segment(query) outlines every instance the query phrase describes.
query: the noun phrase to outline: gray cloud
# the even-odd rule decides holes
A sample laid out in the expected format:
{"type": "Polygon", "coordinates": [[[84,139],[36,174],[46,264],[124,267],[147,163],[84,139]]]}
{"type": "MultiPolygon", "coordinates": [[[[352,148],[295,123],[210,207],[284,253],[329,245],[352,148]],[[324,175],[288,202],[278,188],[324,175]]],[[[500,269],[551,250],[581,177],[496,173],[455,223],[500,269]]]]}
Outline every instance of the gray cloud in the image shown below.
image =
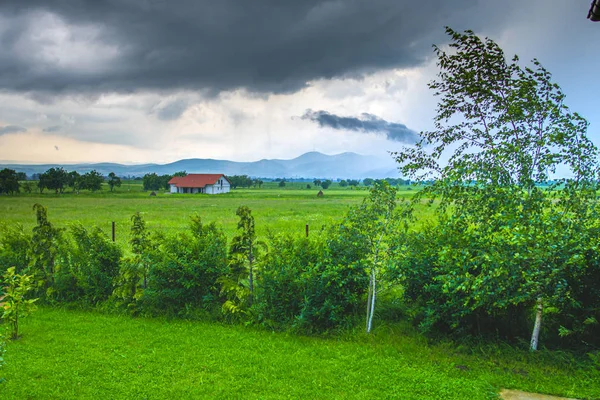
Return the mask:
{"type": "Polygon", "coordinates": [[[28,130],[25,128],[20,126],[12,125],[6,125],[8,126],[1,127],[0,130],[0,135],[6,134],[27,132],[26,131],[28,130]]]}
{"type": "Polygon", "coordinates": [[[43,129],[43,132],[49,132],[47,133],[57,132],[61,130],[62,128],[61,126],[57,125],[55,126],[51,126],[43,129]]]}
{"type": "MultiPolygon", "coordinates": [[[[506,3],[471,0],[422,0],[416,3],[411,0],[310,0],[281,2],[270,0],[221,0],[217,2],[206,0],[136,0],[120,1],[98,0],[69,0],[54,2],[43,0],[3,0],[0,5],[0,42],[3,50],[0,56],[0,89],[28,93],[41,99],[48,98],[36,93],[79,93],[128,92],[142,90],[204,90],[211,93],[237,88],[245,88],[257,92],[293,92],[305,86],[309,80],[345,76],[356,76],[383,68],[419,66],[431,53],[431,44],[446,41],[442,26],[449,25],[457,29],[485,27],[488,32],[498,26],[507,18],[506,3]]],[[[177,115],[178,108],[161,113],[167,119],[177,115]]]]}
{"type": "Polygon", "coordinates": [[[151,110],[151,114],[155,114],[159,120],[168,121],[175,120],[179,118],[186,111],[190,104],[189,100],[178,98],[171,101],[164,103],[159,103],[151,110]]]}
{"type": "Polygon", "coordinates": [[[348,130],[381,134],[386,136],[390,140],[411,144],[416,143],[419,139],[419,134],[404,125],[404,124],[389,122],[369,113],[363,113],[359,118],[353,117],[341,117],[323,110],[315,111],[309,109],[300,118],[304,120],[309,120],[317,123],[322,127],[330,127],[334,129],[344,130],[348,130]]]}

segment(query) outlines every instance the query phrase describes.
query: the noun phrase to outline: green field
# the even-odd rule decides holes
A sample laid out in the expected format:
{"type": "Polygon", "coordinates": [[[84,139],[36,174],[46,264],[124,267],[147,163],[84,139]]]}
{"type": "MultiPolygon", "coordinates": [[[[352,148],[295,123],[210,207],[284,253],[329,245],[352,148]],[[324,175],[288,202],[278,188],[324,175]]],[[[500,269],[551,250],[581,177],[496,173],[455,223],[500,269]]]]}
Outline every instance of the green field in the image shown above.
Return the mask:
{"type": "MultiPolygon", "coordinates": [[[[493,398],[501,387],[581,398],[600,398],[600,371],[590,360],[567,353],[543,351],[534,354],[502,344],[471,345],[454,342],[431,343],[404,322],[378,323],[373,335],[364,335],[361,328],[326,338],[301,336],[209,322],[136,318],[85,311],[42,308],[22,322],[22,338],[8,344],[7,365],[0,372],[7,382],[0,384],[0,399],[77,398],[157,399],[170,398],[337,398],[478,399],[493,398]]],[[[138,211],[143,214],[149,229],[173,233],[187,229],[190,215],[197,213],[207,222],[218,222],[230,238],[235,231],[238,219],[234,213],[241,204],[252,208],[258,234],[263,237],[268,231],[304,233],[306,223],[312,232],[344,217],[349,208],[360,203],[368,193],[364,188],[357,190],[333,186],[319,199],[315,188],[306,189],[306,183],[287,184],[283,189],[270,182],[260,189],[240,189],[224,195],[173,195],[161,192],[153,198],[135,182],[125,184],[115,192],[22,194],[0,197],[0,223],[23,224],[27,233],[36,224],[32,204],[39,203],[47,207],[50,221],[61,228],[79,222],[87,226],[100,226],[108,235],[112,220],[117,224],[117,241],[127,249],[131,215],[138,211]]],[[[422,221],[432,213],[424,206],[417,210],[418,221],[422,221]]],[[[403,186],[399,191],[399,198],[409,198],[415,191],[403,186]]]]}
{"type": "MultiPolygon", "coordinates": [[[[33,204],[38,203],[47,207],[49,220],[61,228],[78,221],[86,226],[99,226],[108,234],[111,230],[111,221],[116,222],[116,241],[125,245],[129,237],[130,219],[137,210],[142,214],[150,230],[160,230],[166,233],[173,233],[187,229],[190,215],[198,213],[205,222],[218,222],[229,237],[234,233],[238,219],[235,213],[240,204],[249,206],[255,218],[257,234],[263,236],[270,230],[274,232],[293,232],[304,233],[307,223],[310,230],[318,229],[342,218],[350,206],[358,204],[368,195],[367,188],[356,189],[332,187],[324,191],[325,195],[321,198],[317,198],[318,188],[306,189],[306,183],[287,183],[285,188],[279,188],[276,183],[266,183],[261,189],[237,189],[222,195],[172,194],[165,192],[158,192],[156,197],[149,196],[149,192],[142,191],[141,183],[137,182],[126,182],[114,192],[110,193],[106,187],[102,192],[92,193],[82,191],[79,195],[69,190],[59,195],[47,191],[42,194],[36,193],[0,197],[0,221],[9,224],[20,223],[29,232],[35,224],[35,214],[32,210],[33,204]]],[[[398,197],[408,197],[414,192],[412,187],[401,187],[398,197]]]]}
{"type": "Polygon", "coordinates": [[[139,319],[86,312],[42,309],[23,322],[23,338],[9,344],[4,373],[7,381],[0,385],[0,399],[107,399],[260,398],[320,398],[483,399],[494,398],[499,388],[511,388],[583,398],[600,398],[600,371],[583,366],[566,354],[540,352],[535,354],[510,348],[457,346],[453,343],[430,344],[406,326],[380,327],[373,335],[349,334],[341,338],[311,338],[210,323],[157,319],[139,319]]]}

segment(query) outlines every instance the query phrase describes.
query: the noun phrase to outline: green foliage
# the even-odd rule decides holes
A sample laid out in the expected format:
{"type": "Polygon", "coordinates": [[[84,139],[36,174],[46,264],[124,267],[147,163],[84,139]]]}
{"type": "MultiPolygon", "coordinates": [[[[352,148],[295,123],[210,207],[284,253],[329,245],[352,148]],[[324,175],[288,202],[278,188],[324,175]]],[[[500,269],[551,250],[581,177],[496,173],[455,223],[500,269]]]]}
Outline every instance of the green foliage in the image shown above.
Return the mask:
{"type": "Polygon", "coordinates": [[[234,279],[241,283],[243,280],[239,277],[245,274],[248,278],[248,287],[249,291],[248,306],[252,305],[254,293],[254,271],[256,258],[260,254],[260,250],[266,247],[263,241],[258,241],[256,235],[254,218],[249,207],[240,205],[235,214],[240,218],[237,226],[239,234],[233,237],[231,242],[230,253],[232,268],[232,272],[234,279]]]}
{"type": "Polygon", "coordinates": [[[279,187],[285,187],[286,183],[285,179],[281,179],[278,184],[279,187]]]}
{"type": "Polygon", "coordinates": [[[189,310],[198,309],[211,310],[217,303],[219,291],[216,282],[219,277],[227,274],[227,242],[222,230],[213,223],[204,225],[198,216],[193,216],[191,222],[191,235],[183,233],[178,235],[163,238],[158,249],[151,254],[151,262],[148,277],[148,284],[144,292],[142,300],[144,309],[151,313],[166,313],[170,315],[185,315],[189,310]]]}
{"type": "Polygon", "coordinates": [[[329,180],[326,180],[321,182],[321,186],[323,189],[327,189],[331,186],[332,182],[332,181],[328,179],[329,180]]]}
{"type": "Polygon", "coordinates": [[[98,304],[108,299],[114,289],[113,284],[119,272],[121,255],[121,249],[108,238],[106,234],[98,227],[88,230],[80,224],[71,226],[71,235],[74,243],[69,249],[68,268],[75,279],[77,289],[79,293],[78,299],[88,304],[98,304]]]}
{"type": "Polygon", "coordinates": [[[22,225],[18,224],[12,226],[4,224],[0,224],[0,275],[4,273],[9,267],[14,266],[17,273],[22,273],[28,268],[31,261],[31,256],[30,252],[31,246],[31,236],[26,234],[22,225]]]}
{"type": "Polygon", "coordinates": [[[371,178],[367,178],[363,179],[363,185],[367,187],[369,187],[373,185],[375,181],[371,178]]]}
{"type": "Polygon", "coordinates": [[[10,325],[9,332],[10,339],[14,340],[19,338],[19,325],[20,319],[24,318],[31,314],[35,309],[35,303],[38,299],[27,299],[26,296],[34,287],[32,281],[34,277],[24,274],[16,274],[14,267],[9,267],[2,277],[2,283],[1,287],[3,293],[0,297],[0,306],[2,309],[2,314],[1,319],[10,325]]]}
{"type": "Polygon", "coordinates": [[[161,190],[167,190],[170,188],[168,183],[172,177],[171,175],[162,175],[160,176],[155,173],[149,173],[144,175],[143,180],[143,190],[145,191],[150,190],[154,191],[161,190]]]}
{"type": "Polygon", "coordinates": [[[64,189],[68,182],[68,175],[66,171],[61,167],[53,167],[42,173],[39,177],[38,187],[41,194],[44,189],[54,190],[56,194],[57,193],[62,193],[64,189]]]}
{"type": "Polygon", "coordinates": [[[120,187],[122,183],[121,184],[121,180],[114,172],[110,172],[108,175],[108,182],[107,182],[110,188],[110,191],[113,191],[114,187],[120,187]]]}
{"type": "Polygon", "coordinates": [[[251,179],[248,175],[234,175],[230,176],[227,176],[227,180],[229,181],[232,188],[233,189],[235,189],[239,187],[246,187],[248,188],[252,186],[261,185],[263,184],[263,182],[259,180],[255,180],[251,179]]]}
{"type": "MultiPolygon", "coordinates": [[[[103,176],[98,172],[96,170],[92,170],[82,175],[80,178],[79,188],[89,190],[93,192],[97,191],[102,189],[102,184],[104,180],[103,176]]],[[[111,189],[112,191],[112,186],[111,189]]]]}
{"type": "Polygon", "coordinates": [[[80,174],[76,171],[72,171],[68,173],[67,178],[67,186],[72,188],[74,192],[75,191],[82,189],[82,179],[80,174]]]}
{"type": "Polygon", "coordinates": [[[19,181],[16,170],[5,168],[0,171],[0,194],[11,194],[19,192],[19,181]]]}
{"type": "MultiPolygon", "coordinates": [[[[482,318],[491,323],[484,327],[487,331],[501,329],[509,313],[524,315],[537,304],[539,321],[545,308],[551,319],[576,319],[579,326],[597,313],[597,302],[589,293],[597,293],[598,285],[592,282],[582,295],[578,279],[597,277],[597,261],[593,255],[597,202],[596,195],[597,149],[586,136],[587,121],[564,105],[564,94],[537,60],[533,60],[533,68],[520,66],[517,57],[508,62],[499,46],[489,39],[482,40],[472,32],[458,33],[449,29],[451,54],[435,47],[440,69],[438,79],[429,85],[440,98],[434,131],[421,133],[422,139],[414,148],[406,148],[396,155],[405,175],[423,182],[433,177],[434,181],[415,196],[416,201],[427,197],[440,199],[437,223],[421,232],[411,232],[404,243],[399,239],[399,275],[405,279],[406,295],[418,303],[423,327],[428,328],[441,324],[452,330],[482,331],[482,318]],[[570,179],[548,182],[549,178],[559,167],[571,175],[570,179]]],[[[537,325],[532,336],[532,350],[537,346],[537,325]]]]}
{"type": "Polygon", "coordinates": [[[379,292],[378,282],[388,271],[391,260],[391,254],[389,250],[389,235],[397,229],[398,216],[395,212],[396,206],[396,189],[392,188],[386,181],[376,181],[368,196],[359,207],[351,209],[344,223],[353,241],[354,247],[359,240],[364,251],[360,260],[368,267],[369,283],[367,303],[366,330],[370,333],[372,326],[372,322],[375,311],[377,293],[379,292]]]}
{"type": "Polygon", "coordinates": [[[342,180],[339,182],[339,186],[342,187],[346,187],[348,186],[348,182],[346,180],[342,180]]]}
{"type": "Polygon", "coordinates": [[[47,217],[47,209],[41,205],[36,203],[33,208],[36,213],[36,218],[37,224],[33,229],[33,234],[31,240],[31,264],[28,273],[32,274],[37,282],[39,282],[38,294],[41,298],[49,295],[54,285],[54,280],[55,266],[62,240],[61,229],[54,227],[47,217]]]}
{"type": "Polygon", "coordinates": [[[270,249],[262,263],[257,295],[256,316],[261,323],[270,327],[283,328],[290,327],[303,332],[323,332],[351,326],[363,304],[368,279],[360,262],[360,256],[348,254],[344,247],[348,245],[346,234],[337,228],[328,233],[314,235],[309,238],[286,235],[273,236],[270,240],[270,249]]]}

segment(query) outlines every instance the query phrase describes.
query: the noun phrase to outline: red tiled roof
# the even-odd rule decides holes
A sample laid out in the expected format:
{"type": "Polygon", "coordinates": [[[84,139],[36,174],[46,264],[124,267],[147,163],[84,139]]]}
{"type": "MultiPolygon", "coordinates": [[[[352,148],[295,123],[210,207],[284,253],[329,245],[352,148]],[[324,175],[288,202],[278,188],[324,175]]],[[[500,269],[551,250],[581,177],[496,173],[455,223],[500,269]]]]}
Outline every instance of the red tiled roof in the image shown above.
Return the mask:
{"type": "Polygon", "coordinates": [[[226,179],[223,174],[189,174],[184,177],[173,177],[167,184],[173,184],[177,187],[194,188],[202,188],[208,185],[213,185],[222,177],[226,179]]]}

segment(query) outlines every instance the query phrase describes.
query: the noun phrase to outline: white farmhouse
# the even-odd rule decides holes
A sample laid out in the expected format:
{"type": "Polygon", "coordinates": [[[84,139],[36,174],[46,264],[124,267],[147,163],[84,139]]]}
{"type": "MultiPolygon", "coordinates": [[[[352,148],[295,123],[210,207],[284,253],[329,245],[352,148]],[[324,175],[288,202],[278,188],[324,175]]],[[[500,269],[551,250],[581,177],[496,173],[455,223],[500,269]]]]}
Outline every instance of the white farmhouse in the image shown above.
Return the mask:
{"type": "Polygon", "coordinates": [[[173,177],[168,183],[170,186],[170,193],[197,193],[214,194],[229,193],[231,186],[224,174],[189,174],[184,177],[173,177]]]}

